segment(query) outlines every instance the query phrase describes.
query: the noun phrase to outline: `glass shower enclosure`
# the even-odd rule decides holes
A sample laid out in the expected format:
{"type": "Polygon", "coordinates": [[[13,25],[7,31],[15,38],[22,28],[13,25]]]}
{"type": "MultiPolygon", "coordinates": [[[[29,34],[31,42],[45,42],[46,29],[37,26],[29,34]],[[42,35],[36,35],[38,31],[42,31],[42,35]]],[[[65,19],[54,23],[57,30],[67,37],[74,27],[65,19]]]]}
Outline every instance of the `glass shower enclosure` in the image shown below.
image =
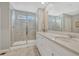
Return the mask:
{"type": "Polygon", "coordinates": [[[13,42],[10,44],[14,45],[18,45],[27,43],[29,40],[35,40],[36,36],[36,15],[34,13],[21,11],[17,10],[12,10],[12,38],[11,42],[13,42]]]}

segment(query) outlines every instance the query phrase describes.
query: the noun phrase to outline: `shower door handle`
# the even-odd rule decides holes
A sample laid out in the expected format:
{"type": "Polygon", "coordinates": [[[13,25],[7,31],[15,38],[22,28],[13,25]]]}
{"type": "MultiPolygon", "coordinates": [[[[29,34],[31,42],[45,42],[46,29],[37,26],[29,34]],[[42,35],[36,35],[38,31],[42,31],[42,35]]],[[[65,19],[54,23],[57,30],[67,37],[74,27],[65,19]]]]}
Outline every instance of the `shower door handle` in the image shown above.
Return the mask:
{"type": "Polygon", "coordinates": [[[28,35],[28,31],[26,31],[26,35],[28,35]]]}

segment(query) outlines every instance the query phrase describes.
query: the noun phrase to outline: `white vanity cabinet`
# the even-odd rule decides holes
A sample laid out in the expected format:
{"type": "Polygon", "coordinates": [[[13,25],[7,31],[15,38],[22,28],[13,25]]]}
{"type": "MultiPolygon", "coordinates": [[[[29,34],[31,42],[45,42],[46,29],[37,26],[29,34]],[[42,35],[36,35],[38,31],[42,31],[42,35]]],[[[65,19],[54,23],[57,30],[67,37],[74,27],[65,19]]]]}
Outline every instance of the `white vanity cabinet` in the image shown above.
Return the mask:
{"type": "Polygon", "coordinates": [[[43,56],[50,56],[54,54],[52,52],[54,52],[53,48],[50,49],[51,46],[52,46],[52,43],[47,39],[46,38],[40,35],[37,35],[36,44],[38,48],[41,55],[43,55],[43,56]],[[53,51],[51,52],[51,51],[53,51]]]}
{"type": "MultiPolygon", "coordinates": [[[[77,56],[77,54],[68,49],[64,47],[59,44],[58,44],[52,40],[47,38],[48,37],[43,36],[39,34],[35,37],[37,37],[36,40],[36,44],[41,55],[44,56],[77,56]]],[[[53,37],[53,39],[54,39],[54,38],[53,37]]]]}

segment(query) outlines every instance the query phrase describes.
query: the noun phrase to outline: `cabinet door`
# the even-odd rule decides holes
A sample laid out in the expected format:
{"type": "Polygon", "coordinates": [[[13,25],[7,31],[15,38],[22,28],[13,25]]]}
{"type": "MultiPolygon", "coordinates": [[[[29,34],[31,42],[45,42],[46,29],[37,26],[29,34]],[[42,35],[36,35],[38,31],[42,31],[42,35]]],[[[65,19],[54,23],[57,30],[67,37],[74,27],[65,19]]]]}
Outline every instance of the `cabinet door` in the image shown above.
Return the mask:
{"type": "Polygon", "coordinates": [[[54,48],[52,48],[52,42],[50,41],[46,38],[42,36],[38,36],[38,38],[36,40],[36,44],[39,50],[41,55],[46,56],[53,56],[54,54],[54,48]]]}
{"type": "MultiPolygon", "coordinates": [[[[70,50],[56,43],[52,41],[52,45],[51,48],[54,48],[54,56],[77,56],[77,54],[76,54],[70,50]]],[[[53,51],[53,50],[52,49],[52,51],[53,51]]]]}
{"type": "Polygon", "coordinates": [[[76,56],[78,55],[74,53],[68,49],[58,44],[52,40],[51,42],[51,40],[44,37],[40,35],[37,37],[40,37],[36,39],[36,44],[38,48],[41,55],[46,56],[76,56]]]}
{"type": "Polygon", "coordinates": [[[48,46],[47,50],[49,54],[50,52],[50,55],[55,56],[77,56],[77,54],[66,48],[60,45],[55,42],[48,39],[46,39],[45,42],[47,42],[47,48],[48,46]]]}

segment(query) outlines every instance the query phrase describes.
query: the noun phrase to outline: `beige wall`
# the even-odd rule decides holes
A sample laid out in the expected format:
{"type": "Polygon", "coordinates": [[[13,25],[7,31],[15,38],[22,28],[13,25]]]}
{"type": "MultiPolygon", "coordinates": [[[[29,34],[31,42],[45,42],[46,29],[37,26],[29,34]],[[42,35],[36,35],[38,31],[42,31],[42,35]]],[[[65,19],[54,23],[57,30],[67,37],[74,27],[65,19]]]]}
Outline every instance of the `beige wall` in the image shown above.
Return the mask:
{"type": "Polygon", "coordinates": [[[40,32],[42,31],[44,26],[43,21],[43,9],[41,8],[40,7],[37,11],[37,31],[41,31],[40,32]]]}
{"type": "Polygon", "coordinates": [[[47,8],[39,8],[37,12],[37,31],[41,31],[39,32],[44,31],[48,31],[48,13],[46,9],[47,8]]]}
{"type": "Polygon", "coordinates": [[[48,29],[48,12],[46,8],[44,10],[44,23],[45,27],[44,28],[47,33],[48,29]]]}
{"type": "Polygon", "coordinates": [[[74,15],[72,18],[72,31],[78,33],[79,33],[79,28],[77,28],[75,24],[78,20],[79,23],[79,13],[78,15],[74,15]]]}
{"type": "Polygon", "coordinates": [[[77,25],[75,25],[78,20],[79,22],[79,14],[77,15],[69,16],[71,15],[64,14],[64,19],[63,17],[64,21],[64,24],[63,31],[72,32],[74,32],[79,33],[79,28],[77,27],[75,26],[77,25]]]}
{"type": "Polygon", "coordinates": [[[71,23],[72,17],[69,15],[64,14],[63,17],[64,22],[63,25],[63,31],[70,32],[71,32],[71,23]]]}
{"type": "Polygon", "coordinates": [[[0,2],[0,49],[8,49],[10,46],[10,31],[11,33],[10,28],[11,30],[10,25],[11,25],[10,22],[11,22],[9,16],[9,3],[7,2],[0,2]]]}
{"type": "Polygon", "coordinates": [[[0,9],[0,50],[1,48],[1,7],[0,9]]]}

